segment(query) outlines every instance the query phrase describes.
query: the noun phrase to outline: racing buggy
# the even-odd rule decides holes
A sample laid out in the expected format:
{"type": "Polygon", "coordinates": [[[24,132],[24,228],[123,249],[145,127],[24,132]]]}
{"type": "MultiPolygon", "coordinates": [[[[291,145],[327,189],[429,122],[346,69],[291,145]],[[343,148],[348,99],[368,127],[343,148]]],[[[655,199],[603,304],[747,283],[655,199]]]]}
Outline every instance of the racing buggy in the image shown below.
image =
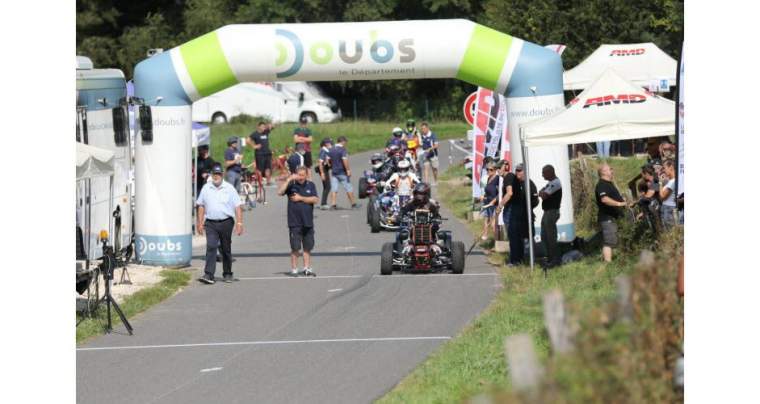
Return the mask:
{"type": "Polygon", "coordinates": [[[371,198],[379,193],[377,188],[379,180],[378,175],[372,170],[365,170],[362,177],[359,179],[358,188],[358,194],[360,199],[371,198]]]}
{"type": "Polygon", "coordinates": [[[393,271],[414,272],[438,272],[449,270],[456,274],[463,273],[465,265],[465,247],[462,241],[452,241],[451,231],[437,230],[443,219],[433,215],[429,210],[418,209],[405,218],[397,236],[397,241],[386,243],[382,246],[381,259],[381,275],[391,275],[393,271]]]}
{"type": "Polygon", "coordinates": [[[372,199],[368,207],[368,221],[372,233],[379,233],[382,229],[393,230],[397,230],[400,226],[400,214],[401,206],[409,199],[398,195],[395,191],[391,190],[381,194],[376,198],[372,199]]]}

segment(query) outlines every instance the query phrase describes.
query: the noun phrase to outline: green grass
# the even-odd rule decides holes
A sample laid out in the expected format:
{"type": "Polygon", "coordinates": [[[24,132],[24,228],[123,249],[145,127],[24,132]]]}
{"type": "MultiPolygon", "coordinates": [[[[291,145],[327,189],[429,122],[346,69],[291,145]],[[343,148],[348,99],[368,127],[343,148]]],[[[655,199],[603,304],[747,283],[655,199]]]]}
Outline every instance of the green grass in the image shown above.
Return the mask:
{"type": "MultiPolygon", "coordinates": [[[[152,306],[172,296],[181,288],[187,285],[191,277],[189,272],[181,270],[162,270],[159,275],[163,278],[158,284],[141,290],[127,297],[123,301],[117,302],[128,319],[146,310],[152,306]]],[[[107,319],[105,306],[101,304],[96,317],[83,320],[76,329],[76,342],[80,343],[91,337],[103,334],[105,324],[107,319]]],[[[120,324],[120,320],[117,314],[112,309],[112,323],[116,325],[120,324]]],[[[77,322],[81,318],[77,315],[77,322]]]]}
{"type": "MultiPolygon", "coordinates": [[[[347,147],[350,153],[357,153],[370,150],[383,148],[391,135],[391,130],[397,126],[403,126],[400,122],[341,121],[334,123],[317,123],[309,125],[313,134],[312,153],[318,150],[318,145],[322,138],[329,137],[335,141],[339,135],[345,135],[349,141],[347,147]]],[[[211,156],[216,161],[222,161],[227,138],[231,136],[247,137],[255,130],[256,120],[249,123],[231,123],[216,125],[211,125],[211,156]]],[[[281,154],[286,146],[293,146],[293,130],[299,125],[295,123],[288,123],[279,125],[273,129],[270,139],[270,145],[275,155],[281,154]]],[[[441,139],[457,138],[466,136],[466,131],[470,128],[468,123],[456,121],[447,121],[443,122],[431,122],[431,130],[441,139]]],[[[244,162],[249,163],[254,159],[251,147],[246,147],[244,154],[244,162]]]]}

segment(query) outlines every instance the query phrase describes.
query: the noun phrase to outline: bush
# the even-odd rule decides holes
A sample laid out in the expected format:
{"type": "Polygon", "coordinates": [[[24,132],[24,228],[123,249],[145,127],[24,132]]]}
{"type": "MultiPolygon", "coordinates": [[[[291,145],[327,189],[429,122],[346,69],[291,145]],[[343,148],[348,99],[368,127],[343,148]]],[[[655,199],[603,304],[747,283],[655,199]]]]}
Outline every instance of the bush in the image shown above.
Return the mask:
{"type": "Polygon", "coordinates": [[[258,124],[258,122],[263,121],[268,123],[271,122],[271,118],[267,117],[256,116],[252,116],[247,114],[241,114],[231,118],[229,122],[231,124],[239,124],[250,125],[254,126],[258,124]]]}

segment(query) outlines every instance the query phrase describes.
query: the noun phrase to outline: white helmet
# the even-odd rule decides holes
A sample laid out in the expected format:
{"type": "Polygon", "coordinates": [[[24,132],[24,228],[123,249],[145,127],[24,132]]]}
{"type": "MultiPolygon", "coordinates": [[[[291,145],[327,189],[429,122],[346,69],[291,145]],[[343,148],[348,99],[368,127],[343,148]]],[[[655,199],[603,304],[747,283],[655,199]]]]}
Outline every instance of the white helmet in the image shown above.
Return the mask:
{"type": "Polygon", "coordinates": [[[405,177],[409,175],[411,165],[409,161],[405,159],[403,159],[398,162],[397,166],[399,175],[403,177],[405,177]]]}
{"type": "Polygon", "coordinates": [[[396,127],[392,130],[392,134],[395,136],[399,136],[403,135],[403,130],[401,128],[397,127],[396,127]]]}

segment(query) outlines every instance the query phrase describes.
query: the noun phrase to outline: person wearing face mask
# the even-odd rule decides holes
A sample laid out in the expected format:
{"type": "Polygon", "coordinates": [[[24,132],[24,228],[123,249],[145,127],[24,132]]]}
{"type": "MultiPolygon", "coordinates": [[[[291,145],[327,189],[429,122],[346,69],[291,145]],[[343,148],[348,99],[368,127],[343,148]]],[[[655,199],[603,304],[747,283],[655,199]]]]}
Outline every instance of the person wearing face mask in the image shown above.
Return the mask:
{"type": "Polygon", "coordinates": [[[242,202],[238,193],[231,184],[223,180],[223,171],[221,165],[217,164],[211,170],[211,180],[202,189],[196,201],[198,208],[197,217],[198,222],[196,226],[200,235],[206,234],[206,252],[204,274],[198,281],[207,284],[215,284],[215,275],[217,251],[221,247],[223,266],[223,279],[226,283],[233,281],[231,247],[231,239],[234,228],[238,236],[243,235],[242,202]]]}
{"type": "Polygon", "coordinates": [[[404,206],[411,196],[414,185],[420,182],[416,175],[411,172],[411,163],[405,159],[400,161],[397,166],[397,172],[392,175],[385,183],[386,191],[395,190],[399,201],[399,206],[404,206]]]}

